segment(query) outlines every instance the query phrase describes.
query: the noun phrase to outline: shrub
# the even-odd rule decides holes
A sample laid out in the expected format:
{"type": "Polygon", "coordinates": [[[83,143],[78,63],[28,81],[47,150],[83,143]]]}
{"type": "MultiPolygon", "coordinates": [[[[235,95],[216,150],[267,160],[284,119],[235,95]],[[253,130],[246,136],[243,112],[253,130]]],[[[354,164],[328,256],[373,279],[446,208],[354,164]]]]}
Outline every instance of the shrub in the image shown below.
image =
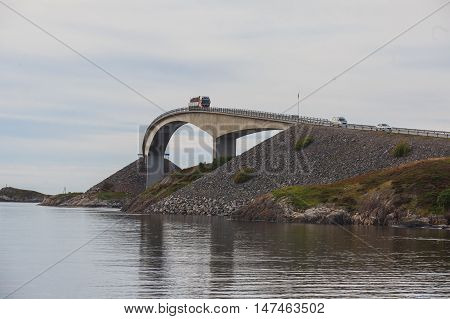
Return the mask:
{"type": "Polygon", "coordinates": [[[254,177],[254,170],[251,168],[243,168],[237,172],[233,175],[233,179],[236,184],[244,183],[248,181],[254,177]]]}
{"type": "Polygon", "coordinates": [[[439,207],[445,211],[450,211],[450,188],[447,188],[447,189],[439,193],[438,197],[436,202],[439,207]]]}
{"type": "Polygon", "coordinates": [[[122,192],[100,192],[97,194],[97,198],[101,200],[119,200],[124,198],[128,195],[126,193],[122,192]]]}
{"type": "Polygon", "coordinates": [[[214,158],[212,164],[212,168],[213,170],[221,166],[226,163],[233,158],[230,156],[228,157],[224,157],[214,158]]]}
{"type": "Polygon", "coordinates": [[[393,156],[398,157],[404,157],[408,155],[411,151],[411,147],[407,142],[403,141],[399,143],[392,149],[392,152],[393,156]]]}
{"type": "Polygon", "coordinates": [[[69,192],[65,194],[58,194],[51,197],[53,197],[58,199],[63,198],[66,200],[80,195],[84,193],[78,192],[69,192]]]}
{"type": "Polygon", "coordinates": [[[308,136],[306,137],[301,138],[296,142],[295,146],[295,150],[300,150],[307,147],[309,145],[313,142],[313,138],[310,136],[308,136]]]}

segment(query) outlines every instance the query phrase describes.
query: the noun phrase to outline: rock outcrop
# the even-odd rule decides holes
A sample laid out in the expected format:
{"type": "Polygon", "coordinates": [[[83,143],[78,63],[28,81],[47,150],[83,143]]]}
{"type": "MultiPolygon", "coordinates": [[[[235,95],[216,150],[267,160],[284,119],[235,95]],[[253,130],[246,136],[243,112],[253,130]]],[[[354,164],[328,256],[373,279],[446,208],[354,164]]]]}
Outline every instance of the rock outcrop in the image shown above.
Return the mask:
{"type": "Polygon", "coordinates": [[[319,224],[340,224],[375,225],[379,226],[394,225],[419,226],[430,225],[439,225],[447,228],[450,222],[450,157],[411,162],[398,167],[385,169],[328,184],[321,184],[285,187],[258,197],[231,214],[231,218],[235,220],[285,222],[295,222],[319,224]]]}
{"type": "MultiPolygon", "coordinates": [[[[146,172],[144,160],[140,159],[133,162],[94,186],[84,193],[78,193],[60,194],[48,197],[40,204],[44,206],[82,207],[103,207],[120,208],[129,203],[132,199],[145,190],[146,182],[146,172]]],[[[171,171],[180,169],[170,161],[168,164],[171,171]]]]}
{"type": "Polygon", "coordinates": [[[65,204],[70,202],[72,199],[80,197],[83,193],[67,193],[65,194],[60,194],[48,196],[39,204],[42,206],[65,206],[65,204]]]}
{"type": "Polygon", "coordinates": [[[285,200],[277,201],[271,194],[266,194],[255,199],[246,205],[235,211],[231,215],[232,220],[249,221],[260,221],[314,224],[355,225],[389,226],[396,225],[408,227],[435,226],[442,228],[449,228],[450,215],[437,215],[431,214],[427,216],[423,216],[407,210],[400,210],[396,207],[391,207],[387,209],[384,202],[379,202],[377,206],[369,210],[363,210],[355,212],[351,212],[344,208],[328,204],[320,204],[317,206],[303,210],[298,210],[291,204],[285,200]],[[380,210],[385,213],[379,214],[380,210]]]}

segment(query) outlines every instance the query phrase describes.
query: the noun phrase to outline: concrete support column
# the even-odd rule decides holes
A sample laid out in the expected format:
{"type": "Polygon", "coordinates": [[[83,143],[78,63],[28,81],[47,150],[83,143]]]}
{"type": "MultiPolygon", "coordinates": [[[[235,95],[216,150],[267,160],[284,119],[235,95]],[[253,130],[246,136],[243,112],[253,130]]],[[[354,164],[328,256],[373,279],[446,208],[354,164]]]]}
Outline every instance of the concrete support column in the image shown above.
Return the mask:
{"type": "Polygon", "coordinates": [[[213,158],[230,157],[235,157],[236,155],[236,141],[239,136],[235,135],[237,134],[230,133],[230,134],[223,135],[217,138],[214,138],[213,147],[213,158]]]}
{"type": "Polygon", "coordinates": [[[164,177],[168,172],[165,166],[164,155],[164,151],[153,149],[149,152],[147,158],[147,187],[152,185],[164,178],[164,177]]]}
{"type": "Polygon", "coordinates": [[[165,175],[169,172],[168,161],[166,161],[164,157],[166,149],[172,135],[180,127],[185,123],[175,122],[169,125],[165,126],[158,131],[153,138],[151,146],[147,155],[147,175],[146,182],[148,188],[165,177],[165,175]]]}

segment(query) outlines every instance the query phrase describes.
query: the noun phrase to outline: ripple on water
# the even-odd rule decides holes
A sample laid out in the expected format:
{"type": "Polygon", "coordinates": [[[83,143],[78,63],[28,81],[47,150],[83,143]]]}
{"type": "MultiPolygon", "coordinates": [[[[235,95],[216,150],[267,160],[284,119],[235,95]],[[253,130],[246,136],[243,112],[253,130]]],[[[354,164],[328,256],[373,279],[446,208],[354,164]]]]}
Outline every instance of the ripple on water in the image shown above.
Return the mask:
{"type": "Polygon", "coordinates": [[[232,222],[222,218],[191,216],[124,216],[116,211],[48,208],[31,205],[0,205],[0,294],[5,295],[88,240],[103,232],[98,238],[19,291],[12,297],[41,298],[305,298],[387,298],[450,298],[450,255],[450,231],[440,230],[363,227],[347,227],[357,237],[335,226],[305,225],[284,225],[264,223],[246,223],[232,222]]]}

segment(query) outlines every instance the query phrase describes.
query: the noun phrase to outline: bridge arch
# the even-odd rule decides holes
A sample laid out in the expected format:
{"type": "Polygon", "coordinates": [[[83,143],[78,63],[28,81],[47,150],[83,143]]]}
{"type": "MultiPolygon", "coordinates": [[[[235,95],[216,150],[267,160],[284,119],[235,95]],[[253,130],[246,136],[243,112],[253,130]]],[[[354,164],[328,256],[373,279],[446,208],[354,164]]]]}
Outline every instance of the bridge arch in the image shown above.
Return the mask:
{"type": "Polygon", "coordinates": [[[255,116],[250,110],[245,114],[229,114],[232,112],[224,112],[223,109],[200,109],[196,110],[180,109],[179,110],[168,112],[160,116],[151,123],[147,129],[142,142],[142,154],[146,157],[147,167],[147,188],[162,179],[168,171],[168,167],[165,166],[164,155],[168,144],[172,136],[179,128],[188,123],[193,125],[210,134],[213,138],[213,158],[228,157],[234,157],[236,154],[236,140],[241,137],[258,132],[273,130],[285,130],[296,121],[290,116],[284,116],[280,119],[267,118],[255,116]]]}

